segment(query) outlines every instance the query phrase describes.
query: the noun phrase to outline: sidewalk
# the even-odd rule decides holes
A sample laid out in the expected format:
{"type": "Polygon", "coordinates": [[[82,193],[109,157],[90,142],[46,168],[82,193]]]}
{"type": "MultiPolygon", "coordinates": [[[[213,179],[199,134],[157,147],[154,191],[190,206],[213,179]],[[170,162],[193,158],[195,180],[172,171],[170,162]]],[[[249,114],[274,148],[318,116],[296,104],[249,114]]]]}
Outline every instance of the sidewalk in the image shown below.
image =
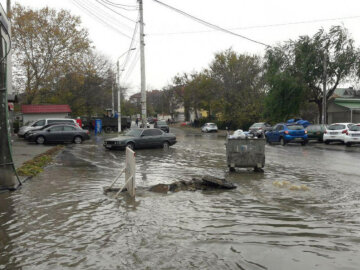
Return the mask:
{"type": "Polygon", "coordinates": [[[45,152],[55,146],[56,145],[41,145],[33,144],[29,143],[23,139],[13,135],[12,140],[12,149],[13,161],[14,163],[16,168],[17,168],[21,167],[23,163],[34,158],[36,156],[45,152]]]}

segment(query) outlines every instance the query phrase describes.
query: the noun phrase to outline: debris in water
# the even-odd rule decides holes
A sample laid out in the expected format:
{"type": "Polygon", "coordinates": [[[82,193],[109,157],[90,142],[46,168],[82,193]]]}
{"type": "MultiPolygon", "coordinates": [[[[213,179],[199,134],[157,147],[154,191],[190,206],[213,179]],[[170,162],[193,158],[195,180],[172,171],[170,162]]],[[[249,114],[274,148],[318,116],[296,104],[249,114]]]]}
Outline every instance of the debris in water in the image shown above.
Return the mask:
{"type": "MultiPolygon", "coordinates": [[[[227,180],[210,176],[205,176],[201,178],[193,178],[189,181],[182,180],[174,182],[170,184],[158,184],[150,187],[148,190],[152,192],[162,193],[184,191],[208,190],[219,189],[234,189],[238,187],[227,180]]],[[[113,188],[105,187],[103,189],[104,193],[111,192],[117,192],[121,189],[117,188],[113,188]]],[[[140,187],[136,188],[140,190],[140,187]]],[[[126,189],[122,190],[125,191],[126,189]]]]}
{"type": "Polygon", "coordinates": [[[285,188],[289,187],[289,190],[298,191],[306,191],[311,190],[307,186],[303,184],[301,185],[290,185],[292,184],[288,181],[275,181],[274,180],[273,185],[281,188],[285,188]]]}

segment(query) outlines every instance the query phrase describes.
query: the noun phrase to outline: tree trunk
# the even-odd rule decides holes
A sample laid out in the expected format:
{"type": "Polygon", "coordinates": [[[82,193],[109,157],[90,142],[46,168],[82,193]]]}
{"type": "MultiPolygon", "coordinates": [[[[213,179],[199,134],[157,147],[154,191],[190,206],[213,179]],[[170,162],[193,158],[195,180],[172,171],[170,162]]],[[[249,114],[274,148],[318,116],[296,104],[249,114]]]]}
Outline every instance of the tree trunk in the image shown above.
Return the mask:
{"type": "Polygon", "coordinates": [[[319,117],[318,119],[320,125],[322,122],[322,102],[320,101],[316,101],[317,106],[318,108],[319,117]]]}

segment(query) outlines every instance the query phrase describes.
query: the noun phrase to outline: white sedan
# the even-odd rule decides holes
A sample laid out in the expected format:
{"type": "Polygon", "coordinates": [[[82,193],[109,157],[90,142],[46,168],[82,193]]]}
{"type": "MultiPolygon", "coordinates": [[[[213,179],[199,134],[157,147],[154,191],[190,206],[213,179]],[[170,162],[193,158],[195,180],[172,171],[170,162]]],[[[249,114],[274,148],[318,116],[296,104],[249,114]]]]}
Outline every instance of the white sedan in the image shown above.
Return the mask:
{"type": "Polygon", "coordinates": [[[346,145],[346,146],[350,146],[353,144],[360,144],[360,124],[356,124],[356,125],[351,126],[347,132],[346,131],[344,141],[346,145]]]}
{"type": "Polygon", "coordinates": [[[323,136],[323,140],[325,144],[329,144],[331,142],[340,142],[344,143],[345,141],[346,132],[348,132],[350,127],[354,125],[353,123],[336,123],[329,125],[325,131],[323,136]]]}
{"type": "Polygon", "coordinates": [[[204,132],[217,132],[218,130],[218,128],[216,124],[214,123],[208,123],[204,124],[201,128],[201,131],[204,132]]]}

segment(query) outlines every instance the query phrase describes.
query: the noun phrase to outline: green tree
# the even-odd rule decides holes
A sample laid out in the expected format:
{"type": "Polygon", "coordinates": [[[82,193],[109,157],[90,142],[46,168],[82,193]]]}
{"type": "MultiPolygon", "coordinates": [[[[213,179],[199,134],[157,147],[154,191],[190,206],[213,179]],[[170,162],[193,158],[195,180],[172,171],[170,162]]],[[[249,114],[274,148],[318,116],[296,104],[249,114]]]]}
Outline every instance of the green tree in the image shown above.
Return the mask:
{"type": "Polygon", "coordinates": [[[263,68],[262,59],[258,56],[254,56],[239,54],[230,49],[226,51],[215,55],[215,59],[211,64],[209,70],[212,78],[217,86],[213,96],[215,100],[220,101],[222,109],[223,120],[229,123],[231,127],[236,128],[241,127],[246,128],[254,122],[260,120],[263,106],[264,88],[263,68]]]}
{"type": "MultiPolygon", "coordinates": [[[[326,100],[330,98],[339,84],[344,82],[356,73],[359,61],[359,51],[355,48],[353,39],[349,35],[347,30],[340,26],[332,26],[328,32],[322,29],[317,32],[313,37],[305,36],[301,36],[297,41],[289,41],[282,45],[268,49],[266,56],[267,76],[269,87],[272,94],[277,90],[281,92],[286,91],[284,88],[274,88],[274,86],[285,85],[280,83],[276,84],[273,83],[276,78],[289,82],[290,78],[298,83],[297,88],[293,85],[289,88],[291,93],[290,96],[302,97],[306,101],[315,103],[318,108],[319,120],[322,116],[323,84],[325,81],[327,87],[326,100]],[[302,92],[297,94],[292,92],[296,89],[302,92]],[[284,78],[288,75],[289,79],[284,78]],[[283,73],[280,77],[279,73],[283,73]]],[[[297,107],[300,103],[295,99],[295,104],[297,107]]],[[[272,107],[267,107],[267,111],[270,112],[272,107]]],[[[293,101],[289,100],[290,104],[293,101]]]]}

